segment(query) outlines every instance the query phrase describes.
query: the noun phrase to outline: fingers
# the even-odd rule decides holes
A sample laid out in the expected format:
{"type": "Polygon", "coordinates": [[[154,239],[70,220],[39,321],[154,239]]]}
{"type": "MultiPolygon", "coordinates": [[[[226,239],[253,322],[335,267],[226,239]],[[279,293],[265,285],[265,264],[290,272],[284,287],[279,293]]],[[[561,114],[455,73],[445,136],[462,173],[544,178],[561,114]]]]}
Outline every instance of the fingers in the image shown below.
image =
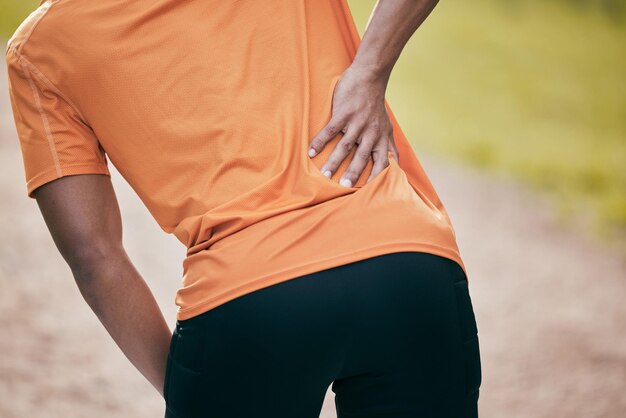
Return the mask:
{"type": "Polygon", "coordinates": [[[371,124],[360,129],[351,127],[339,129],[339,132],[344,132],[344,135],[326,161],[320,170],[325,175],[330,178],[350,153],[353,147],[357,147],[352,160],[343,174],[339,182],[342,186],[351,187],[357,182],[368,163],[371,156],[373,160],[373,165],[372,170],[366,182],[368,183],[388,166],[390,156],[399,162],[398,152],[393,139],[392,131],[384,134],[380,134],[377,124],[371,124]]]}
{"type": "Polygon", "coordinates": [[[310,157],[313,157],[319,153],[329,141],[336,137],[346,126],[346,122],[344,118],[333,116],[327,124],[312,140],[310,144],[308,153],[310,157]]]}
{"type": "MultiPolygon", "coordinates": [[[[340,184],[347,187],[352,187],[358,180],[372,155],[374,147],[377,145],[379,138],[375,130],[370,129],[365,131],[362,137],[361,142],[358,146],[352,160],[343,174],[340,180],[340,184]]],[[[382,141],[383,145],[387,141],[382,141]]]]}
{"type": "Polygon", "coordinates": [[[374,162],[371,173],[366,182],[368,183],[377,175],[386,168],[389,164],[389,154],[392,152],[387,148],[389,147],[382,145],[386,142],[381,141],[381,146],[374,148],[372,152],[372,157],[374,162]]]}
{"type": "MultiPolygon", "coordinates": [[[[374,162],[371,173],[366,182],[368,182],[386,168],[389,164],[390,156],[399,162],[398,151],[393,140],[393,127],[386,111],[384,102],[377,106],[375,101],[381,98],[375,95],[374,99],[368,95],[337,96],[337,104],[333,101],[333,114],[330,120],[318,134],[310,141],[308,155],[312,158],[321,153],[325,146],[342,131],[343,135],[320,170],[327,177],[331,178],[355,146],[356,148],[352,160],[343,174],[339,183],[346,187],[353,187],[361,176],[371,156],[374,162]]],[[[341,92],[338,84],[335,88],[336,93],[341,92]]]]}
{"type": "Polygon", "coordinates": [[[331,177],[336,171],[339,166],[348,155],[354,146],[358,144],[360,131],[353,128],[346,128],[345,133],[321,168],[321,172],[325,174],[327,177],[331,177]]]}
{"type": "Polygon", "coordinates": [[[391,136],[388,143],[388,152],[392,154],[392,156],[399,165],[399,152],[395,143],[393,139],[393,136],[391,136]]]}

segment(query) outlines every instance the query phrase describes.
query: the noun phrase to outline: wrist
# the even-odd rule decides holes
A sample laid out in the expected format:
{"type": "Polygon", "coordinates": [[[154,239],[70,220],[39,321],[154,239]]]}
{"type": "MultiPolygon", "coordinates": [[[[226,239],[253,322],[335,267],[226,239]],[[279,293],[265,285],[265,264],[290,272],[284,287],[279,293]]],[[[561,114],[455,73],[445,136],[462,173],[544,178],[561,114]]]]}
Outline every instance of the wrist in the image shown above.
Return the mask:
{"type": "Polygon", "coordinates": [[[355,59],[349,68],[350,71],[358,75],[358,77],[369,83],[378,85],[384,89],[386,89],[390,76],[391,71],[384,67],[378,64],[372,64],[359,61],[355,59]]]}

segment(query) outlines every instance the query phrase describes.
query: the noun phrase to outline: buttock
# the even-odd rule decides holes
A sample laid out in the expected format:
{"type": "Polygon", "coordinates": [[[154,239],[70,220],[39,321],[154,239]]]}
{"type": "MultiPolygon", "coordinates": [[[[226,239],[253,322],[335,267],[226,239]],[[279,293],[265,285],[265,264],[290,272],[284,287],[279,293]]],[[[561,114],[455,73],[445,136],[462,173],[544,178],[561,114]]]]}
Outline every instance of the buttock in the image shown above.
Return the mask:
{"type": "Polygon", "coordinates": [[[428,253],[396,252],[366,259],[292,279],[254,291],[189,319],[177,321],[171,342],[164,390],[168,417],[318,417],[329,386],[335,395],[338,417],[418,416],[447,418],[475,416],[480,382],[480,360],[477,330],[472,304],[463,270],[454,261],[428,253]]]}

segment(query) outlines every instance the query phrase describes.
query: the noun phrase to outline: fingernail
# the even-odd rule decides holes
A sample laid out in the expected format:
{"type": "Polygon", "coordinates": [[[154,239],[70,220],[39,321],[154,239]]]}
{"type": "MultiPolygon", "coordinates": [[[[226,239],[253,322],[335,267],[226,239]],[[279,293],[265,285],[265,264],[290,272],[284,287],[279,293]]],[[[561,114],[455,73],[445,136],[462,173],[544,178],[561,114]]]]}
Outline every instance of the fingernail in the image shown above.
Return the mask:
{"type": "Polygon", "coordinates": [[[310,148],[308,152],[308,154],[310,157],[314,157],[316,154],[316,150],[312,148],[310,148]]]}
{"type": "Polygon", "coordinates": [[[345,178],[342,178],[340,182],[341,185],[347,187],[352,187],[352,183],[349,179],[345,178]]]}
{"type": "Polygon", "coordinates": [[[332,175],[332,174],[330,170],[327,170],[323,172],[324,176],[328,177],[329,179],[332,175]]]}

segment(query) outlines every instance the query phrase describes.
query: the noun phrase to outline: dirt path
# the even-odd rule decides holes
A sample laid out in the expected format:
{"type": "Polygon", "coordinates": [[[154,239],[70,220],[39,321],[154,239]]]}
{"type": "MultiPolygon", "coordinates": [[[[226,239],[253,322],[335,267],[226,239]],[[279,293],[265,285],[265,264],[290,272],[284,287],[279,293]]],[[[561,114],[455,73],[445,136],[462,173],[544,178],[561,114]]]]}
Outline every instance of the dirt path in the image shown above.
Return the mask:
{"type": "MultiPolygon", "coordinates": [[[[626,265],[607,250],[557,226],[549,206],[514,182],[498,180],[418,152],[420,159],[450,213],[470,278],[470,288],[478,323],[483,369],[480,403],[481,418],[601,418],[626,417],[626,285],[626,265]]],[[[20,153],[8,100],[5,65],[2,60],[0,86],[0,164],[4,173],[0,179],[1,206],[0,225],[4,242],[0,249],[0,394],[0,416],[7,418],[34,416],[57,417],[161,417],[164,409],[160,396],[123,355],[81,297],[69,271],[52,242],[35,201],[26,198],[20,153]]],[[[174,237],[164,234],[112,165],[113,182],[121,204],[126,249],[152,289],[173,329],[175,318],[174,293],[178,287],[184,248],[174,237]]],[[[322,417],[334,417],[333,394],[329,389],[322,417]]]]}

